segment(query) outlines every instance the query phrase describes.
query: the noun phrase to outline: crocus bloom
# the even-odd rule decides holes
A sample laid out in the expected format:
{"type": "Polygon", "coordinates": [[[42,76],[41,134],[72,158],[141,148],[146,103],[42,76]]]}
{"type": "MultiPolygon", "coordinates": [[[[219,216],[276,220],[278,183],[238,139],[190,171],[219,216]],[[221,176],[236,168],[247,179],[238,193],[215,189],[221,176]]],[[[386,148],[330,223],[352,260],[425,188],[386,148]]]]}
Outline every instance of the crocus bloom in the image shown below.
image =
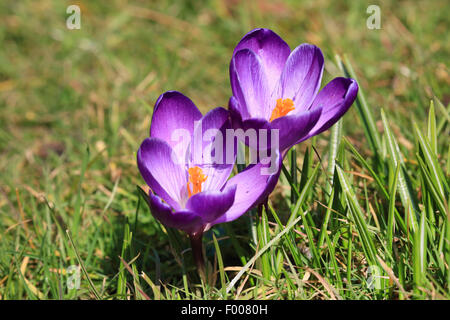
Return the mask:
{"type": "Polygon", "coordinates": [[[279,148],[284,154],[294,145],[328,129],[344,115],[356,98],[358,87],[356,81],[350,78],[339,77],[332,80],[319,92],[323,70],[324,59],[321,51],[318,47],[308,44],[301,44],[292,51],[283,39],[269,29],[255,29],[246,34],[235,48],[230,66],[230,79],[233,95],[230,99],[229,106],[233,121],[233,126],[245,129],[256,128],[279,129],[279,148]]]}
{"type": "MultiPolygon", "coordinates": [[[[278,180],[279,170],[271,175],[262,175],[261,170],[265,165],[258,163],[250,166],[245,170],[229,179],[234,163],[225,163],[225,161],[211,161],[211,152],[208,148],[209,142],[203,140],[200,148],[194,148],[192,142],[200,129],[202,137],[210,128],[220,133],[230,127],[229,114],[226,109],[219,107],[212,110],[203,116],[190,99],[176,91],[170,91],[161,95],[157,101],[154,109],[150,131],[150,138],[146,138],[142,143],[137,154],[137,162],[141,175],[151,190],[146,198],[152,213],[154,217],[166,226],[182,230],[189,234],[191,239],[201,239],[202,234],[213,225],[234,220],[241,216],[263,197],[270,193],[278,180]],[[181,144],[173,139],[173,133],[181,130],[187,133],[190,143],[181,144]]],[[[281,164],[281,155],[278,160],[281,164]]]]}

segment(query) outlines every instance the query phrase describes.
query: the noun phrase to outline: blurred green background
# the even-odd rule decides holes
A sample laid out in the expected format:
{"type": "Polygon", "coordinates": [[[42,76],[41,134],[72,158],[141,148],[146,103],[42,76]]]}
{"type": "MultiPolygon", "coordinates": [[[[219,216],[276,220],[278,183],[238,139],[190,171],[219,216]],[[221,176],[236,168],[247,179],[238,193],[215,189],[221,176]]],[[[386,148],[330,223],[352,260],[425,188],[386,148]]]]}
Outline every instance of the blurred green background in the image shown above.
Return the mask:
{"type": "MultiPolygon", "coordinates": [[[[347,55],[354,68],[376,120],[380,119],[380,107],[385,109],[400,144],[407,150],[412,149],[413,135],[409,129],[412,118],[423,124],[431,98],[437,96],[446,106],[450,100],[450,72],[449,1],[328,1],[268,0],[250,1],[228,0],[165,1],[113,1],[7,0],[0,3],[0,222],[2,249],[4,253],[20,243],[13,233],[18,224],[26,224],[24,239],[31,244],[25,250],[50,250],[45,256],[58,256],[61,233],[55,231],[45,199],[55,209],[62,224],[67,223],[82,206],[81,233],[77,239],[80,247],[87,251],[93,268],[105,274],[114,273],[120,248],[115,233],[122,233],[123,225],[113,223],[134,215],[136,208],[135,184],[143,184],[135,163],[135,153],[141,141],[148,136],[153,105],[159,95],[168,90],[178,90],[190,97],[203,112],[217,106],[226,107],[230,93],[228,67],[234,47],[245,33],[256,27],[272,28],[293,48],[306,41],[321,47],[325,57],[324,85],[332,78],[341,75],[335,64],[335,54],[347,55]],[[69,30],[66,26],[66,7],[75,3],[81,7],[81,30],[69,30]],[[381,30],[371,30],[366,27],[367,7],[374,4],[381,8],[381,30]],[[40,247],[43,240],[56,243],[54,249],[40,247]],[[100,224],[104,233],[101,242],[94,234],[100,224]],[[54,231],[47,240],[47,227],[54,231]],[[87,146],[90,151],[89,161],[85,156],[87,146]],[[113,259],[116,264],[100,264],[113,259]],[[88,243],[97,238],[92,247],[88,243]]],[[[368,151],[360,122],[353,107],[344,118],[344,131],[362,154],[368,151]]],[[[166,240],[151,236],[157,232],[148,213],[140,218],[143,247],[148,240],[156,247],[166,240]]],[[[3,253],[0,257],[0,289],[10,271],[11,255],[3,253]]],[[[327,132],[317,138],[326,144],[327,132]]]]}
{"type": "MultiPolygon", "coordinates": [[[[106,147],[105,168],[115,164],[134,182],[139,181],[133,153],[148,133],[152,107],[157,97],[166,90],[177,90],[187,94],[202,111],[218,106],[226,107],[230,93],[228,66],[234,46],[246,32],[256,27],[271,28],[287,41],[292,49],[302,42],[312,43],[322,48],[326,61],[323,85],[340,73],[334,64],[335,53],[348,55],[359,77],[360,86],[367,92],[368,101],[378,116],[378,108],[384,107],[394,122],[409,121],[412,117],[423,118],[431,98],[435,95],[446,105],[450,99],[449,50],[449,7],[447,1],[251,1],[225,0],[182,1],[3,1],[0,5],[0,143],[0,174],[3,192],[9,194],[14,187],[25,184],[39,192],[42,187],[43,171],[62,171],[46,177],[50,179],[63,179],[68,184],[73,170],[77,170],[87,143],[97,152],[106,147]],[[66,7],[75,3],[81,7],[81,30],[66,29],[66,7]],[[366,26],[367,6],[377,4],[381,10],[381,30],[369,30],[366,26]],[[59,154],[65,160],[56,165],[47,159],[59,154]]],[[[357,121],[355,114],[349,113],[347,121],[357,121]]]]}

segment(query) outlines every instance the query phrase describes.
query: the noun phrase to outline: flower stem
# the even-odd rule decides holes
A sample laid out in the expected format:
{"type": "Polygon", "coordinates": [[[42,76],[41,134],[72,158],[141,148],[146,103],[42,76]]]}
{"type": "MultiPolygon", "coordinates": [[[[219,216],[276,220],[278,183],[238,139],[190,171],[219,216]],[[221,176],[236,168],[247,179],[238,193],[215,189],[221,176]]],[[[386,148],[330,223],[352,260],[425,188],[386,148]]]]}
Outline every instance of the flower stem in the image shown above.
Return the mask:
{"type": "Polygon", "coordinates": [[[262,218],[262,214],[263,206],[266,212],[266,216],[268,213],[268,197],[266,197],[263,202],[261,202],[258,206],[258,218],[260,219],[262,218]]]}
{"type": "Polygon", "coordinates": [[[263,205],[262,203],[260,204],[258,204],[257,211],[258,215],[258,219],[261,219],[262,215],[263,205]]]}
{"type": "Polygon", "coordinates": [[[203,245],[202,243],[203,231],[197,233],[189,235],[192,250],[193,256],[197,269],[198,272],[200,276],[204,281],[206,280],[205,273],[205,264],[203,252],[203,245]]]}

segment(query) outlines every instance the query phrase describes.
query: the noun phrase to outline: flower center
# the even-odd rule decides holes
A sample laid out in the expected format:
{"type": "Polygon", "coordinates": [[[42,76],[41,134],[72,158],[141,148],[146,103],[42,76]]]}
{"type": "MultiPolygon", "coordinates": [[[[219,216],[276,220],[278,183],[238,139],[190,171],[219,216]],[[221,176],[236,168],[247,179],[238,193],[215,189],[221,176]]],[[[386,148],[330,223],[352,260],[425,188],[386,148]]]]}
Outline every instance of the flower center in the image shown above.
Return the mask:
{"type": "Polygon", "coordinates": [[[290,98],[284,99],[279,98],[281,99],[277,99],[277,101],[276,106],[272,112],[270,120],[270,122],[280,117],[284,116],[291,111],[295,109],[293,100],[289,99],[290,98]]]}
{"type": "Polygon", "coordinates": [[[207,177],[207,176],[203,174],[202,169],[197,166],[195,166],[188,169],[189,177],[187,185],[188,195],[189,197],[202,191],[201,188],[202,183],[206,181],[207,177]],[[192,192],[191,189],[191,184],[192,186],[192,192]]]}

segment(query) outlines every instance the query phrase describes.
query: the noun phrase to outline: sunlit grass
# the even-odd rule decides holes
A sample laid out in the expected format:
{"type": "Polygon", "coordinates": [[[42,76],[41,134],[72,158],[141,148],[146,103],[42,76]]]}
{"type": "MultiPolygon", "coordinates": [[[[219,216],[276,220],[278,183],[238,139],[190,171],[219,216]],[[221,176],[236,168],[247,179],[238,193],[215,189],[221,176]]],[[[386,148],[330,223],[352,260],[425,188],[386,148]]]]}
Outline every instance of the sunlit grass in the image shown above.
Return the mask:
{"type": "Polygon", "coordinates": [[[82,30],[66,30],[65,23],[67,1],[4,1],[0,5],[0,212],[0,299],[416,299],[448,299],[450,295],[449,154],[450,94],[448,20],[445,1],[401,2],[383,1],[381,30],[366,29],[366,6],[364,2],[236,1],[111,1],[107,3],[81,1],[82,30]],[[144,184],[136,167],[135,152],[148,133],[153,104],[162,91],[177,89],[190,97],[204,111],[227,104],[230,93],[228,66],[234,46],[243,35],[254,27],[272,28],[293,47],[305,41],[321,46],[326,62],[323,82],[340,75],[355,77],[361,86],[357,101],[343,119],[329,131],[296,147],[285,159],[281,178],[260,220],[254,210],[233,223],[218,225],[205,235],[204,243],[209,264],[207,282],[200,281],[195,269],[186,235],[156,223],[135,186],[144,184]],[[76,272],[69,266],[80,266],[80,289],[68,289],[76,272]]]}

